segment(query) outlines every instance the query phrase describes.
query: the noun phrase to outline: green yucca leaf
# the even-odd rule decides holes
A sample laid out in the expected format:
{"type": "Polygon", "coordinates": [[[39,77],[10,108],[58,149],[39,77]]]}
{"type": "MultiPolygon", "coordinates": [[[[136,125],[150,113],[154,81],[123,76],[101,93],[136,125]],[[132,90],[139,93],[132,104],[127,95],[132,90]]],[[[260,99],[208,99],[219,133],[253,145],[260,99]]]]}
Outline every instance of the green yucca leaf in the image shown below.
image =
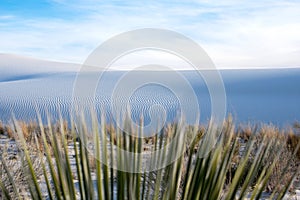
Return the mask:
{"type": "MultiPolygon", "coordinates": [[[[296,169],[292,176],[287,183],[279,193],[278,197],[275,199],[279,200],[283,198],[287,192],[293,182],[300,170],[300,166],[298,166],[297,171],[296,169]]],[[[270,199],[274,197],[275,191],[274,191],[270,198],[270,199]]]]}
{"type": "MultiPolygon", "coordinates": [[[[279,191],[279,196],[278,194],[277,199],[280,199],[284,197],[284,196],[287,192],[294,180],[296,176],[300,170],[300,165],[295,171],[291,177],[288,181],[286,185],[283,187],[281,191],[279,191]]],[[[297,152],[300,147],[300,142],[299,142],[296,147],[294,151],[293,152],[292,157],[289,158],[287,163],[289,163],[290,163],[295,156],[296,156],[297,152]]],[[[282,171],[279,180],[282,180],[287,172],[288,172],[289,165],[287,164],[286,165],[282,171]]],[[[271,197],[270,195],[270,199],[274,199],[274,197],[277,191],[279,186],[280,186],[280,184],[279,182],[274,191],[273,190],[271,197]]]]}
{"type": "MultiPolygon", "coordinates": [[[[45,165],[43,161],[43,156],[41,151],[39,151],[39,159],[43,162],[41,162],[43,173],[46,183],[48,193],[49,197],[50,200],[53,200],[54,199],[53,192],[52,194],[50,183],[48,178],[47,171],[45,165]]],[[[34,140],[35,138],[36,147],[39,148],[39,144],[37,136],[35,134],[34,140]]]]}
{"type": "Polygon", "coordinates": [[[56,133],[53,133],[51,130],[50,132],[51,144],[53,144],[52,148],[54,157],[55,159],[56,167],[58,175],[60,190],[64,199],[66,199],[70,198],[69,195],[69,189],[67,183],[65,182],[66,178],[66,177],[63,167],[64,169],[65,162],[66,162],[63,156],[61,151],[61,147],[59,143],[60,142],[58,138],[57,137],[56,133]]]}
{"type": "Polygon", "coordinates": [[[102,158],[104,163],[103,167],[103,171],[104,185],[103,183],[104,189],[104,199],[108,199],[110,198],[109,177],[109,170],[107,165],[108,163],[107,143],[106,127],[105,118],[104,114],[103,113],[101,116],[101,128],[100,135],[101,133],[102,151],[102,158]]]}
{"type": "Polygon", "coordinates": [[[63,147],[65,163],[64,167],[64,171],[66,179],[66,185],[68,188],[68,192],[70,193],[66,196],[69,196],[70,199],[76,199],[76,193],[74,185],[73,176],[69,159],[68,154],[69,156],[68,149],[66,138],[67,134],[64,129],[64,125],[63,120],[61,115],[61,113],[59,117],[60,119],[60,126],[61,136],[63,147]]]}
{"type": "MultiPolygon", "coordinates": [[[[75,129],[75,125],[73,121],[71,121],[71,133],[73,137],[73,144],[75,156],[76,169],[77,173],[79,188],[80,193],[80,197],[81,199],[85,199],[84,191],[83,178],[82,179],[83,174],[82,173],[80,161],[79,154],[78,150],[80,145],[78,147],[77,144],[77,137],[81,137],[80,136],[76,134],[75,129]]],[[[79,143],[81,142],[79,139],[79,143]]]]}
{"type": "MultiPolygon", "coordinates": [[[[20,196],[15,183],[13,179],[13,177],[10,172],[6,164],[6,162],[2,156],[1,157],[1,162],[6,173],[8,177],[9,183],[10,184],[11,184],[15,195],[19,200],[20,198],[20,196]]],[[[4,185],[0,179],[0,186],[2,190],[3,191],[5,196],[7,199],[11,199],[10,195],[8,191],[4,186],[4,185]]]]}
{"type": "Polygon", "coordinates": [[[212,192],[210,192],[211,196],[209,196],[213,199],[218,199],[220,196],[226,180],[226,174],[229,169],[231,164],[231,160],[234,154],[235,149],[236,149],[238,138],[234,139],[234,141],[232,145],[233,133],[233,128],[231,125],[231,129],[226,130],[225,133],[225,134],[229,133],[229,137],[227,139],[226,137],[227,141],[225,144],[222,155],[223,157],[220,164],[218,172],[216,174],[214,183],[216,189],[212,188],[212,192]]]}
{"type": "MultiPolygon", "coordinates": [[[[111,131],[110,134],[110,138],[109,136],[110,140],[110,160],[111,164],[110,162],[111,167],[110,172],[110,199],[114,199],[114,189],[115,185],[114,176],[114,163],[115,165],[114,158],[115,154],[114,153],[114,144],[115,136],[113,132],[111,131]]],[[[111,129],[112,130],[112,124],[110,127],[111,129]]],[[[106,133],[107,135],[107,132],[106,133]]]]}
{"type": "Polygon", "coordinates": [[[193,154],[195,147],[196,143],[192,143],[192,144],[188,150],[189,151],[187,159],[186,171],[185,172],[183,184],[182,189],[183,194],[184,194],[189,185],[188,186],[189,179],[187,179],[191,176],[187,176],[191,173],[192,167],[193,155],[195,154],[193,154]]]}
{"type": "MultiPolygon", "coordinates": [[[[262,164],[262,163],[264,160],[268,151],[268,146],[267,148],[263,145],[260,145],[259,149],[258,150],[251,166],[248,172],[248,174],[246,178],[242,187],[239,199],[243,199],[246,192],[249,187],[249,186],[252,182],[252,181],[257,173],[262,164]]],[[[263,144],[265,142],[261,143],[263,144]]],[[[262,140],[264,141],[266,140],[262,140]]]]}
{"type": "Polygon", "coordinates": [[[30,180],[28,176],[27,178],[29,183],[30,188],[34,189],[35,190],[30,190],[32,197],[32,198],[37,199],[43,199],[41,191],[37,178],[32,162],[27,148],[25,139],[23,135],[23,133],[15,118],[14,119],[14,124],[19,138],[24,151],[25,158],[27,162],[28,167],[30,176],[31,176],[31,178],[30,180]]]}
{"type": "Polygon", "coordinates": [[[98,120],[96,116],[95,112],[92,111],[92,117],[93,121],[92,123],[94,139],[95,145],[94,143],[95,149],[96,169],[97,185],[97,195],[99,200],[101,200],[103,199],[103,195],[102,190],[103,192],[102,178],[101,161],[100,153],[101,153],[100,145],[99,130],[98,124],[98,120]]]}
{"type": "Polygon", "coordinates": [[[200,197],[200,198],[205,199],[212,196],[213,189],[214,190],[220,190],[220,188],[216,188],[215,180],[218,173],[218,168],[220,168],[220,164],[219,164],[221,159],[223,147],[220,144],[215,150],[212,159],[209,171],[206,173],[208,173],[207,180],[207,184],[203,184],[203,191],[200,197]]]}
{"type": "Polygon", "coordinates": [[[11,194],[10,196],[9,192],[0,179],[0,188],[1,188],[0,192],[3,192],[4,194],[4,198],[8,200],[12,199],[11,198],[11,194]]]}
{"type": "Polygon", "coordinates": [[[79,150],[79,158],[81,158],[77,161],[80,162],[80,167],[82,176],[81,177],[83,183],[83,187],[84,195],[86,199],[93,199],[94,197],[94,188],[91,176],[91,174],[89,162],[87,147],[88,147],[88,127],[87,129],[85,118],[83,113],[81,116],[81,124],[80,129],[81,131],[79,137],[80,135],[79,150]]]}
{"type": "Polygon", "coordinates": [[[226,197],[226,199],[234,199],[235,196],[238,190],[239,185],[241,181],[241,178],[245,170],[246,166],[247,163],[253,146],[254,145],[254,141],[250,141],[248,146],[247,147],[245,154],[242,159],[242,160],[238,166],[237,168],[231,184],[230,187],[229,191],[226,197]]]}
{"type": "MultiPolygon", "coordinates": [[[[276,159],[271,166],[264,166],[262,171],[256,183],[256,186],[253,191],[251,197],[251,199],[259,199],[259,198],[261,195],[272,172],[273,168],[275,165],[276,159]]],[[[267,153],[268,153],[270,148],[273,141],[269,141],[266,147],[263,149],[262,154],[263,154],[262,159],[258,161],[259,165],[258,167],[261,166],[263,166],[263,159],[266,158],[267,153]]],[[[266,143],[262,142],[261,145],[263,145],[266,143]]],[[[264,142],[266,137],[264,137],[263,140],[264,142]]],[[[277,155],[277,156],[278,157],[280,154],[277,155]]]]}
{"type": "MultiPolygon", "coordinates": [[[[277,153],[275,158],[273,160],[272,164],[269,166],[265,166],[266,172],[265,176],[264,177],[262,182],[260,183],[259,181],[258,183],[260,187],[258,187],[256,199],[259,199],[262,193],[264,188],[265,188],[270,176],[271,176],[273,170],[277,162],[280,157],[282,149],[283,149],[283,145],[281,145],[281,146],[277,153]]],[[[267,153],[271,146],[270,144],[274,141],[270,141],[272,142],[269,142],[266,151],[267,153]]],[[[275,140],[274,144],[276,142],[275,140]]],[[[263,174],[262,172],[262,174],[261,177],[263,174]]]]}
{"type": "MultiPolygon", "coordinates": [[[[43,145],[47,160],[47,164],[48,164],[51,176],[55,190],[57,199],[61,199],[60,184],[58,180],[56,172],[54,168],[54,165],[52,161],[50,150],[50,148],[49,148],[45,133],[44,128],[40,114],[37,111],[37,115],[40,129],[43,143],[43,145]]],[[[47,119],[49,128],[49,137],[51,137],[52,131],[50,119],[49,115],[47,115],[47,119]]]]}
{"type": "Polygon", "coordinates": [[[226,180],[226,174],[230,167],[231,163],[232,162],[230,162],[233,156],[233,152],[236,147],[236,143],[235,142],[232,148],[227,151],[231,153],[226,154],[223,158],[220,165],[219,170],[216,175],[217,179],[215,183],[215,191],[212,187],[212,191],[210,193],[212,198],[216,199],[220,199],[219,198],[222,192],[222,188],[224,188],[224,184],[226,180]]]}

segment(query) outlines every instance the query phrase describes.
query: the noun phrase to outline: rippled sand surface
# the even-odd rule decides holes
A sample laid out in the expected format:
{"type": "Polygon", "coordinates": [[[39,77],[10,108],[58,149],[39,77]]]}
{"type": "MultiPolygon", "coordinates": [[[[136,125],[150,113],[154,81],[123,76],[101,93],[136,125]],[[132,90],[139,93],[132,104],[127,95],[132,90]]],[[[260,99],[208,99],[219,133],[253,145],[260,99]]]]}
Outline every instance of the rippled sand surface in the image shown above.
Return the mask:
{"type": "MultiPolygon", "coordinates": [[[[238,122],[263,122],[267,123],[271,122],[277,125],[282,126],[286,124],[300,119],[300,69],[271,69],[267,70],[224,70],[220,72],[223,79],[226,92],[226,97],[227,113],[231,112],[238,122]]],[[[13,112],[17,119],[27,120],[34,119],[36,115],[35,107],[38,107],[44,117],[46,109],[55,119],[58,106],[64,117],[68,117],[69,112],[72,107],[72,97],[77,74],[76,72],[50,72],[42,73],[37,73],[10,75],[8,80],[2,76],[0,80],[0,117],[2,121],[9,121],[13,112]]],[[[145,116],[145,122],[149,123],[150,119],[149,110],[154,105],[159,105],[165,110],[167,117],[167,121],[173,121],[180,112],[180,102],[178,96],[183,97],[188,105],[190,97],[188,93],[183,89],[181,91],[182,83],[173,77],[171,72],[163,71],[150,72],[146,71],[137,71],[134,76],[139,77],[148,73],[155,73],[161,80],[166,79],[170,79],[178,89],[180,94],[176,94],[167,87],[158,83],[150,83],[143,85],[135,90],[130,96],[129,103],[132,110],[133,119],[137,120],[142,114],[145,116]]],[[[105,108],[107,113],[111,113],[111,106],[112,96],[115,87],[122,76],[128,72],[125,71],[110,71],[104,73],[96,88],[95,96],[87,97],[86,104],[94,102],[99,111],[100,107],[105,108]]],[[[197,112],[201,114],[201,121],[204,122],[210,118],[211,106],[211,101],[205,81],[197,71],[179,71],[180,76],[183,76],[193,89],[197,97],[199,105],[199,110],[194,110],[191,107],[191,112],[197,112]]],[[[122,85],[126,90],[126,83],[122,85]]],[[[86,75],[88,80],[90,76],[86,75]]],[[[96,75],[90,74],[91,77],[96,75]]]]}

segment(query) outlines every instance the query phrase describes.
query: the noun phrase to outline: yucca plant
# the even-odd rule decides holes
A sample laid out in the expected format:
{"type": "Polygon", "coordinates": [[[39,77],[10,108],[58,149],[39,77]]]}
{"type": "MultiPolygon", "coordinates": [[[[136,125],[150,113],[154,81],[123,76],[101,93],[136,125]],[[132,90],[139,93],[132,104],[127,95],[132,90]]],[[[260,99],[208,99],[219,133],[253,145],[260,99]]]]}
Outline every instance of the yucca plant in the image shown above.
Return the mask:
{"type": "MultiPolygon", "coordinates": [[[[123,123],[127,127],[121,130],[114,125],[106,123],[104,115],[98,119],[96,113],[92,112],[90,126],[82,116],[76,119],[71,119],[70,129],[72,141],[67,141],[65,124],[61,116],[60,121],[61,127],[59,133],[52,129],[52,124],[48,116],[47,130],[40,116],[38,116],[40,139],[35,139],[35,145],[43,149],[36,148],[36,151],[28,151],[29,147],[23,136],[22,129],[15,119],[12,127],[16,132],[20,148],[20,157],[26,158],[22,164],[26,178],[23,182],[27,185],[28,197],[35,199],[242,199],[246,198],[259,199],[262,195],[284,148],[284,142],[277,138],[264,137],[258,141],[253,133],[247,142],[242,143],[239,136],[234,133],[234,127],[232,122],[228,122],[223,126],[215,125],[211,122],[205,131],[200,131],[198,125],[188,126],[183,123],[171,124],[158,131],[158,133],[150,138],[145,138],[142,128],[135,130],[130,122],[123,123]],[[33,159],[40,159],[43,176],[38,177],[33,164],[33,159]]],[[[7,161],[2,157],[1,164],[2,168],[1,173],[5,173],[8,178],[8,184],[0,180],[1,196],[7,199],[24,198],[24,194],[19,194],[14,177],[7,165],[7,161]]],[[[283,187],[276,187],[270,195],[271,198],[280,199],[286,194],[297,172],[297,169],[283,187]]],[[[282,176],[287,172],[283,169],[282,176]]],[[[143,119],[139,125],[143,126],[143,119]]]]}

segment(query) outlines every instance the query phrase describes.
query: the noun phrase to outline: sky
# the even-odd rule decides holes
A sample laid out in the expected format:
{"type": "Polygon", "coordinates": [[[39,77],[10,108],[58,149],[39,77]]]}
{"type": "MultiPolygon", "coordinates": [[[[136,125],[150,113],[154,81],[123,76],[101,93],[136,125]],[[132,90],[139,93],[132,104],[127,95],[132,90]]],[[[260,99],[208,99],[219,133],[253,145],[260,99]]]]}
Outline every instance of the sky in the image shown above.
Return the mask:
{"type": "MultiPolygon", "coordinates": [[[[157,1],[142,1],[138,0],[124,1],[89,0],[22,0],[0,0],[0,53],[14,54],[36,58],[56,61],[76,63],[82,64],[91,52],[103,42],[114,36],[123,32],[141,28],[156,28],[172,30],[182,34],[197,42],[207,53],[211,57],[217,68],[251,68],[300,67],[300,1],[294,0],[279,1],[275,0],[229,0],[219,1],[215,0],[157,1]]],[[[138,60],[142,63],[146,59],[156,58],[157,62],[165,61],[180,66],[185,65],[179,60],[171,56],[155,52],[144,52],[124,58],[120,65],[129,65],[138,60]]]]}

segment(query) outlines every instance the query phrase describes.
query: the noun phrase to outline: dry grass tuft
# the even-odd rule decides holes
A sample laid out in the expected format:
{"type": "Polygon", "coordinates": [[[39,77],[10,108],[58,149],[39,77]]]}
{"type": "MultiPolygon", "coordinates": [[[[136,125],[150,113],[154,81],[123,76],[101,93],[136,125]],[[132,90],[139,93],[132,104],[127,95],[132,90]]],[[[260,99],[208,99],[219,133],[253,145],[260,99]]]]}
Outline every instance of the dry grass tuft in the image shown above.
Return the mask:
{"type": "Polygon", "coordinates": [[[287,135],[287,144],[288,150],[289,148],[291,152],[295,152],[299,160],[300,160],[300,147],[299,149],[300,143],[300,135],[294,133],[292,129],[290,129],[287,135]]]}
{"type": "Polygon", "coordinates": [[[4,135],[5,131],[5,129],[3,125],[2,121],[0,121],[0,135],[4,135]]]}
{"type": "Polygon", "coordinates": [[[238,132],[239,135],[241,139],[242,139],[246,142],[250,139],[251,135],[255,132],[256,127],[251,126],[253,125],[248,124],[245,126],[240,126],[238,132]]]}
{"type": "Polygon", "coordinates": [[[13,130],[10,126],[6,125],[8,126],[5,126],[5,132],[9,138],[14,139],[15,135],[13,130]]]}

